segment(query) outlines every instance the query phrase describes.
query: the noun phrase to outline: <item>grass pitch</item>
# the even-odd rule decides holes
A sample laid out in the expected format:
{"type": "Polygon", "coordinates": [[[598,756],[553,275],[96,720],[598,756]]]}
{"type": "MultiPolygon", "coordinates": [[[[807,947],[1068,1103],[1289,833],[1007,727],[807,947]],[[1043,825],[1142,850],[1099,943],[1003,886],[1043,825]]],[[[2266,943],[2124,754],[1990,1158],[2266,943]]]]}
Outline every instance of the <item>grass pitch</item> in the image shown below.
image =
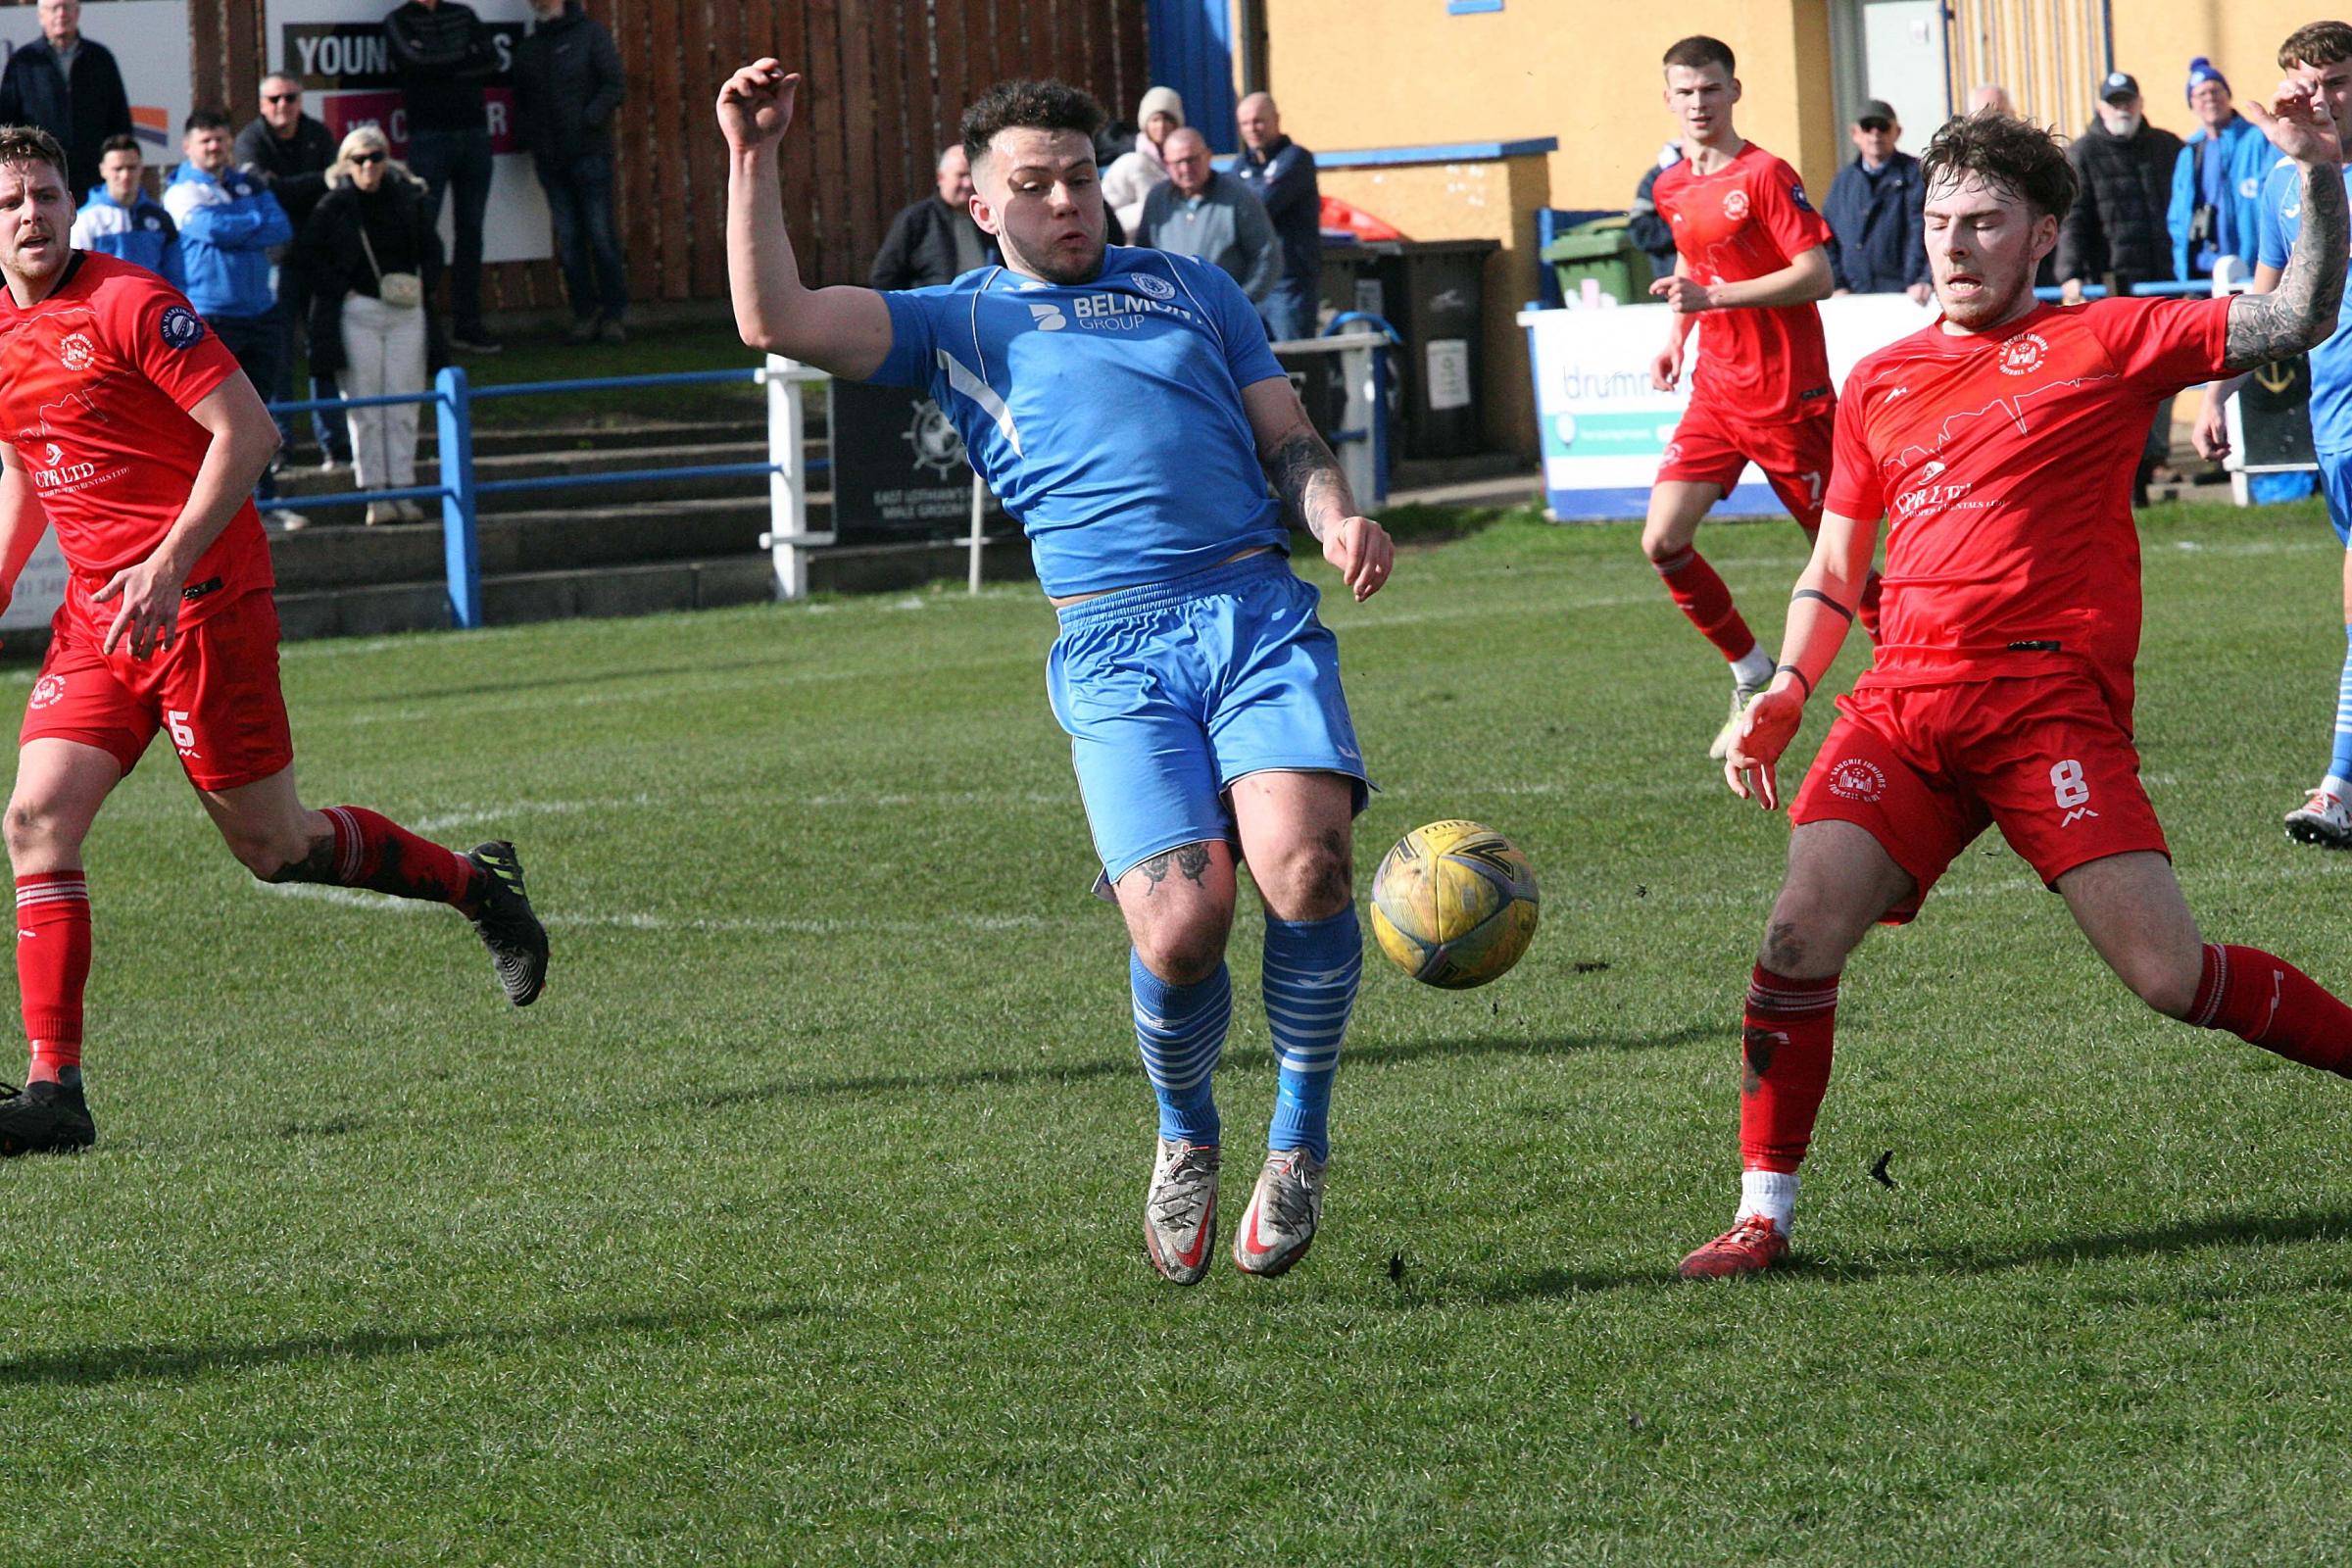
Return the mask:
{"type": "MultiPolygon", "coordinates": [[[[1675,1282],[1673,1262],[1731,1214],[1740,994],[1785,851],[1785,821],[1731,801],[1704,754],[1726,695],[1722,666],[1671,610],[1627,528],[1549,528],[1522,514],[1408,517],[1396,583],[1364,608],[1326,601],[1380,794],[1359,827],[1359,878],[1404,828],[1461,814],[1510,833],[1543,874],[1544,928],[1514,974],[1466,995],[1421,990],[1374,957],[1339,1086],[1326,1231],[1292,1277],[1168,1288],[1144,1263],[1137,1221],[1152,1147],[1115,914],[1089,899],[1090,846],[1041,679],[1052,615],[1023,589],[288,648],[285,669],[308,799],[366,803],[456,844],[512,835],[558,944],[549,994],[527,1014],[504,1006],[473,936],[449,912],[252,884],[218,845],[165,752],[126,783],[88,847],[98,947],[88,1061],[99,1149],[1,1167],[0,1396],[10,1562],[2304,1562],[2346,1553],[2352,1276],[2352,1087],[2145,1012],[1994,836],[1969,853],[1910,930],[1874,936],[1847,973],[1838,1060],[1788,1274],[1727,1289],[1675,1282]]],[[[2140,729],[2150,787],[2208,932],[2272,948],[2352,991],[2343,909],[2352,860],[2289,845],[2278,820],[2322,770],[2336,672],[2339,552],[2314,508],[2148,514],[2140,729]]],[[[1249,899],[1233,943],[1238,1021],[1219,1080],[1238,1189],[1272,1097],[1249,899]]],[[[1710,527],[1702,546],[1772,629],[1802,548],[1783,524],[1710,527]]]]}

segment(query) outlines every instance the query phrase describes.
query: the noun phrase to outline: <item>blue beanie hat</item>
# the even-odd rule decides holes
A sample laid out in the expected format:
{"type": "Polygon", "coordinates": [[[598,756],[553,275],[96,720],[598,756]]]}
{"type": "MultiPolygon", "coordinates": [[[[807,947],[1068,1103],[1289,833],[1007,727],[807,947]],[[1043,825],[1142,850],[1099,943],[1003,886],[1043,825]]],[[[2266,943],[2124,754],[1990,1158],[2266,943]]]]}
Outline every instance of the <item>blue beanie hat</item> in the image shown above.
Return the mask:
{"type": "Polygon", "coordinates": [[[2200,56],[2194,58],[2189,64],[2186,86],[2186,94],[2191,97],[2199,86],[2208,81],[2219,83],[2225,92],[2230,91],[2228,79],[2211,63],[2208,57],[2200,56]]]}

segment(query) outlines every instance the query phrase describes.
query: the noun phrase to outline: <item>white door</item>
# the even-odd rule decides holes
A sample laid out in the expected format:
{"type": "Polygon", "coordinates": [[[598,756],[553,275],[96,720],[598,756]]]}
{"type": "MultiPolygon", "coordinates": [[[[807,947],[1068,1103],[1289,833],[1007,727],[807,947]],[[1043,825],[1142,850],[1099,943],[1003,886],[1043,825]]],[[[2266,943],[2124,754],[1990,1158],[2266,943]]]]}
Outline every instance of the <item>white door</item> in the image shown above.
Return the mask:
{"type": "MultiPolygon", "coordinates": [[[[1886,100],[1895,110],[1903,128],[1901,150],[1917,155],[1950,113],[1941,0],[1865,0],[1862,9],[1864,97],[1886,100]]],[[[1848,126],[1857,105],[1844,105],[1841,112],[1848,126]]]]}

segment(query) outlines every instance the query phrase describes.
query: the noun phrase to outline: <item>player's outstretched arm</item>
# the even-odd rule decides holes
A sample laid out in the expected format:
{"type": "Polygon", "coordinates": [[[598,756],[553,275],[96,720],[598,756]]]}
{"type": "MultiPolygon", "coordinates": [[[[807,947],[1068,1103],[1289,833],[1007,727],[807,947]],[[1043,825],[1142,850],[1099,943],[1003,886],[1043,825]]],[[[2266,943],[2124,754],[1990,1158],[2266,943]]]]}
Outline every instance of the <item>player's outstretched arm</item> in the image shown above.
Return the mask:
{"type": "Polygon", "coordinates": [[[1768,811],[1780,806],[1777,761],[1800,727],[1804,705],[1830,670],[1853,621],[1871,566],[1877,540],[1877,522],[1829,513],[1824,515],[1812,557],[1794,586],[1782,645],[1782,662],[1770,685],[1744,710],[1726,758],[1725,776],[1731,791],[1740,799],[1755,798],[1768,811]]]}
{"type": "Polygon", "coordinates": [[[5,610],[25,564],[47,527],[45,513],[27,471],[13,445],[0,444],[0,610],[5,610]]]}
{"type": "Polygon", "coordinates": [[[845,285],[809,290],[801,281],[779,196],[779,148],[790,122],[800,77],[769,57],[737,71],[720,90],[715,110],[729,152],[726,238],[730,292],[739,332],[748,346],[794,359],[853,380],[868,377],[884,363],[894,339],[889,311],[880,293],[845,285]]]}
{"type": "Polygon", "coordinates": [[[2316,87],[2284,82],[2271,107],[2252,100],[2240,105],[2282,154],[2300,166],[2302,220],[2276,288],[2265,295],[2238,295],[2230,304],[2227,328],[2226,367],[2233,372],[2310,350],[2334,330],[2344,288],[2348,253],[2352,252],[2338,130],[2316,87]]]}
{"type": "MultiPolygon", "coordinates": [[[[2201,407],[2192,426],[2192,444],[2199,456],[2209,461],[2225,460],[2231,451],[2226,415],[2227,405],[2242,386],[2246,377],[2243,372],[2237,375],[2211,381],[2206,386],[2201,407]]],[[[2282,270],[2266,263],[2258,263],[2252,279],[2244,292],[2253,295],[2265,295],[2276,292],[2282,270]]]]}
{"type": "Polygon", "coordinates": [[[120,602],[102,646],[109,655],[127,637],[134,659],[172,646],[180,595],[196,564],[236,515],[279,447],[281,437],[256,390],[244,374],[234,372],[186,412],[212,437],[181,514],[148,557],[117,572],[92,598],[93,603],[120,602]]]}
{"type": "Polygon", "coordinates": [[[1395,556],[1392,541],[1379,523],[1356,513],[1356,502],[1336,458],[1311,424],[1288,377],[1270,377],[1241,389],[1245,408],[1254,434],[1257,452],[1274,491],[1322,545],[1326,559],[1340,572],[1357,602],[1365,600],[1389,580],[1395,556]]]}

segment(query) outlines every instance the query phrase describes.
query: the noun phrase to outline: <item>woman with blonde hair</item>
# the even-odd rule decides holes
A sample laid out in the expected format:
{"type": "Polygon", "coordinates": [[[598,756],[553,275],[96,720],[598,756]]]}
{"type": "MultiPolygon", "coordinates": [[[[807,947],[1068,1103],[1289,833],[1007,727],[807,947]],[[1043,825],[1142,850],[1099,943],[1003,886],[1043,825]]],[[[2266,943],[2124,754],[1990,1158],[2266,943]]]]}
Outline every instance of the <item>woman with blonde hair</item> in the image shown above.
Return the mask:
{"type": "MultiPolygon", "coordinates": [[[[327,174],[329,186],[298,236],[290,264],[304,270],[312,289],[310,335],[313,371],[335,369],[345,398],[425,391],[430,361],[429,297],[443,262],[438,234],[425,207],[425,184],[390,157],[389,143],[378,126],[363,124],[348,132],[327,174]]],[[[414,486],[419,404],[349,410],[356,483],[361,490],[414,486]]],[[[424,511],[413,502],[368,504],[366,523],[423,520],[424,511]]]]}

